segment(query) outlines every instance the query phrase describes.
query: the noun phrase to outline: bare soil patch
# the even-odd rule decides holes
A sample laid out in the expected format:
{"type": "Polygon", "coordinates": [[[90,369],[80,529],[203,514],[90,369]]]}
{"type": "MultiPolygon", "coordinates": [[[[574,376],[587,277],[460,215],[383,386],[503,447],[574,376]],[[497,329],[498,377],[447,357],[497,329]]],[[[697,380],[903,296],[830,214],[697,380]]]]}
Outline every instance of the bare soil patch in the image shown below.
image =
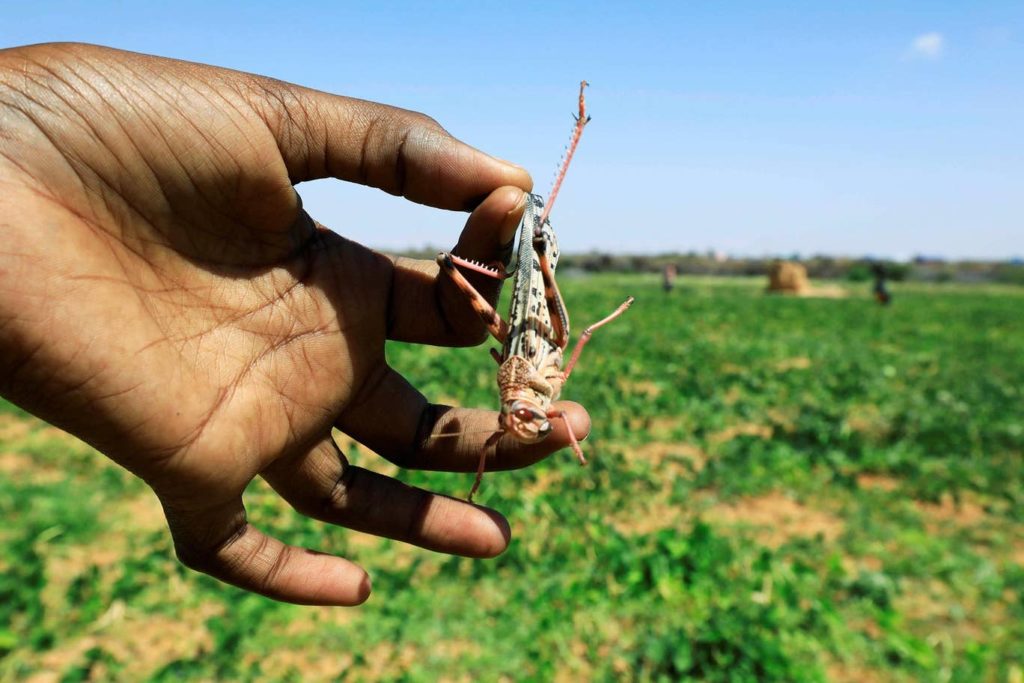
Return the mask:
{"type": "Polygon", "coordinates": [[[767,409],[765,413],[768,418],[774,427],[788,433],[794,431],[800,412],[798,405],[792,405],[776,406],[767,409]]]}
{"type": "Polygon", "coordinates": [[[764,424],[752,423],[742,423],[730,426],[708,435],[707,439],[710,444],[717,445],[730,441],[740,436],[750,436],[765,439],[771,439],[774,433],[774,427],[764,424]]]}
{"type": "Polygon", "coordinates": [[[878,407],[872,404],[852,405],[847,413],[845,420],[846,426],[851,430],[876,440],[883,438],[890,432],[891,428],[889,422],[881,413],[878,407]]]}
{"type": "Polygon", "coordinates": [[[654,382],[649,380],[632,380],[628,378],[620,378],[617,383],[620,389],[627,393],[640,395],[649,398],[657,398],[662,392],[662,388],[654,382]]]}
{"type": "Polygon", "coordinates": [[[30,432],[34,421],[9,414],[0,414],[0,443],[16,440],[22,438],[30,432]]]}
{"type": "Polygon", "coordinates": [[[838,285],[812,285],[810,289],[803,293],[803,297],[814,298],[840,299],[849,297],[849,291],[838,285]]]}
{"type": "Polygon", "coordinates": [[[37,463],[34,458],[23,453],[8,451],[0,452],[0,475],[14,480],[31,482],[37,484],[51,484],[59,482],[65,479],[66,475],[57,468],[45,464],[37,463]]]}
{"type": "Polygon", "coordinates": [[[677,528],[692,520],[695,510],[699,509],[699,502],[708,496],[705,492],[695,494],[687,505],[679,505],[668,500],[677,479],[691,479],[704,468],[709,458],[708,453],[692,443],[655,441],[639,446],[618,443],[609,445],[611,450],[621,453],[627,464],[641,463],[654,469],[661,484],[657,491],[632,498],[629,505],[617,510],[609,511],[609,521],[617,530],[626,535],[643,535],[667,528],[677,528]]]}
{"type": "Polygon", "coordinates": [[[857,556],[844,555],[842,558],[842,564],[845,571],[851,574],[856,574],[863,570],[878,572],[883,570],[884,564],[882,559],[873,555],[857,556]]]}
{"type": "Polygon", "coordinates": [[[117,534],[134,533],[145,533],[166,529],[166,524],[163,509],[154,493],[148,491],[138,496],[113,503],[103,512],[102,519],[109,524],[110,531],[117,534]]]}
{"type": "Polygon", "coordinates": [[[891,679],[882,672],[876,669],[872,669],[859,664],[850,662],[831,661],[826,667],[826,679],[832,683],[880,683],[891,679]]]}
{"type": "Polygon", "coordinates": [[[958,501],[949,493],[944,493],[938,503],[915,501],[914,505],[922,515],[929,526],[937,527],[950,524],[963,528],[976,526],[985,522],[989,518],[983,507],[976,501],[968,497],[962,498],[958,501]]]}
{"type": "Polygon", "coordinates": [[[704,468],[708,458],[708,454],[700,448],[692,444],[682,443],[653,442],[639,446],[622,446],[626,461],[634,462],[642,462],[650,465],[670,477],[684,476],[688,477],[704,468]],[[684,466],[683,462],[688,463],[689,467],[684,466]]]}
{"type": "Polygon", "coordinates": [[[355,659],[351,653],[335,653],[323,648],[297,647],[276,647],[267,653],[251,654],[247,658],[250,663],[259,660],[261,672],[270,680],[282,680],[298,675],[302,681],[317,683],[337,680],[351,668],[355,659]]]}
{"type": "Polygon", "coordinates": [[[1024,541],[1018,541],[1014,546],[1011,552],[1010,559],[1017,564],[1024,567],[1024,541]]]}
{"type": "Polygon", "coordinates": [[[743,391],[739,385],[731,385],[722,396],[722,400],[725,405],[730,406],[736,405],[743,397],[743,391]]]}
{"type": "Polygon", "coordinates": [[[821,536],[828,543],[834,542],[844,531],[845,525],[841,519],[828,512],[802,504],[780,493],[776,492],[762,496],[745,498],[733,503],[716,505],[706,513],[712,521],[729,526],[752,526],[758,541],[769,547],[776,548],[793,538],[810,538],[821,536]]]}
{"type": "Polygon", "coordinates": [[[1016,596],[1006,594],[1002,600],[990,600],[980,605],[976,595],[971,595],[969,590],[959,590],[936,578],[908,580],[902,584],[900,594],[894,599],[894,607],[909,620],[916,632],[930,638],[940,635],[950,638],[958,645],[971,641],[982,640],[990,633],[1008,620],[1008,608],[1016,596]]]}
{"type": "Polygon", "coordinates": [[[896,490],[900,487],[901,483],[900,479],[880,474],[866,473],[857,476],[857,483],[860,488],[870,490],[876,490],[888,492],[896,490]]]}
{"type": "Polygon", "coordinates": [[[656,440],[666,440],[671,438],[679,429],[682,421],[678,416],[664,416],[660,417],[656,417],[645,420],[636,428],[645,430],[656,440]]]}
{"type": "Polygon", "coordinates": [[[805,356],[798,356],[796,357],[788,358],[777,361],[774,365],[774,369],[779,372],[784,372],[792,370],[802,370],[811,367],[811,359],[805,356]]]}
{"type": "Polygon", "coordinates": [[[713,507],[714,492],[703,490],[694,491],[684,504],[673,503],[668,498],[670,487],[666,485],[661,491],[652,496],[638,496],[633,499],[633,503],[628,507],[612,512],[608,515],[610,524],[623,534],[640,536],[666,529],[680,529],[692,524],[701,512],[713,507]]]}
{"type": "Polygon", "coordinates": [[[622,534],[640,536],[671,528],[680,528],[689,522],[693,516],[689,509],[659,501],[651,499],[646,501],[641,501],[627,510],[621,511],[613,515],[610,521],[611,525],[622,534]]]}
{"type": "MultiPolygon", "coordinates": [[[[41,683],[59,680],[60,673],[80,661],[86,652],[94,647],[99,647],[113,655],[124,668],[118,675],[124,680],[143,680],[159,668],[176,659],[193,657],[212,648],[212,639],[204,624],[207,619],[222,612],[222,606],[213,604],[182,612],[178,617],[137,613],[126,610],[122,603],[116,602],[106,616],[101,617],[94,632],[65,642],[55,649],[44,653],[38,662],[39,671],[27,680],[31,683],[41,683]]],[[[103,680],[103,672],[95,671],[93,680],[103,680]]]]}
{"type": "Polygon", "coordinates": [[[558,470],[550,468],[537,468],[534,480],[523,487],[523,492],[525,496],[533,498],[544,494],[553,488],[564,482],[564,475],[558,470]]]}

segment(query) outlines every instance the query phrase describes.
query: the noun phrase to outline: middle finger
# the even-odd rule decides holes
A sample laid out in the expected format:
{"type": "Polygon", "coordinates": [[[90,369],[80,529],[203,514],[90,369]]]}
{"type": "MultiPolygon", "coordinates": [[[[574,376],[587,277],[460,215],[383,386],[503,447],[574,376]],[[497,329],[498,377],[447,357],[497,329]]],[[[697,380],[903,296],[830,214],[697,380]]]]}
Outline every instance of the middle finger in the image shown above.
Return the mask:
{"type": "Polygon", "coordinates": [[[359,531],[416,545],[431,550],[471,557],[493,557],[505,550],[510,538],[510,528],[505,518],[495,511],[407,485],[389,477],[350,465],[331,437],[329,435],[307,452],[278,460],[261,473],[268,483],[301,513],[319,520],[359,531]]]}
{"type": "MultiPolygon", "coordinates": [[[[371,375],[363,390],[337,420],[336,425],[350,436],[399,466],[434,471],[468,472],[475,471],[486,442],[498,429],[499,412],[492,410],[457,408],[431,403],[396,371],[382,363],[371,375]]],[[[564,421],[554,419],[552,432],[543,440],[529,444],[520,442],[507,434],[502,436],[487,455],[486,467],[487,471],[516,469],[528,466],[569,445],[570,437],[564,421]]],[[[554,404],[552,408],[565,411],[577,440],[585,439],[590,429],[590,418],[583,406],[565,401],[554,404]]]]}
{"type": "MultiPolygon", "coordinates": [[[[479,343],[484,332],[483,324],[467,298],[439,268],[434,261],[396,258],[388,308],[388,339],[447,346],[465,346],[479,343]]],[[[525,194],[520,188],[504,187],[493,191],[468,218],[454,253],[467,259],[489,263],[499,260],[510,247],[525,206],[525,194]]],[[[467,273],[467,278],[492,305],[497,301],[502,281],[475,273],[467,273]]]]}

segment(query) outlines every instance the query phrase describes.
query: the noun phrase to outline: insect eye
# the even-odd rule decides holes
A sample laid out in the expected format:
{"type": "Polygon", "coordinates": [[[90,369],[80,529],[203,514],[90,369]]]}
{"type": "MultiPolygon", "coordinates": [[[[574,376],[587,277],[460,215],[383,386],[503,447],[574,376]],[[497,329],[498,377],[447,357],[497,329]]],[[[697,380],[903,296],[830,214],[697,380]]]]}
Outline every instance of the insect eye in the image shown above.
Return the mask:
{"type": "Polygon", "coordinates": [[[521,408],[514,411],[515,417],[520,421],[526,422],[534,420],[534,413],[529,409],[525,408],[521,408]]]}

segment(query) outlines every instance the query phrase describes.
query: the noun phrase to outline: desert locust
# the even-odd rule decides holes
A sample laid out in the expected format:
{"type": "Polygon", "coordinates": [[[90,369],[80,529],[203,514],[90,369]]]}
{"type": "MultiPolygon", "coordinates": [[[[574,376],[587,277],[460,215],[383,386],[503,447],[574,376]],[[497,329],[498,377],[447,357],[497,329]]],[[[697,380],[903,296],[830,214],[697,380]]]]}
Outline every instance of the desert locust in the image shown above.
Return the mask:
{"type": "Polygon", "coordinates": [[[492,335],[503,345],[500,352],[492,348],[491,353],[499,365],[497,376],[501,406],[497,428],[484,445],[469,500],[478,489],[485,469],[487,454],[505,432],[521,442],[532,443],[544,439],[552,430],[552,420],[565,422],[572,448],[582,465],[586,460],[564,412],[551,407],[575,367],[582,349],[594,331],[622,314],[634,302],[631,296],[611,314],[584,330],[563,370],[564,353],[569,343],[569,318],[555,279],[555,272],[559,256],[557,241],[548,217],[584,127],[590,121],[585,111],[584,82],[580,86],[579,111],[570,143],[555,179],[546,208],[541,197],[531,194],[527,196],[516,255],[516,264],[511,275],[506,274],[504,263],[482,264],[447,253],[439,254],[437,260],[442,269],[466,295],[492,335]],[[460,268],[501,279],[513,277],[513,288],[508,319],[504,321],[494,308],[460,272],[460,268]]]}

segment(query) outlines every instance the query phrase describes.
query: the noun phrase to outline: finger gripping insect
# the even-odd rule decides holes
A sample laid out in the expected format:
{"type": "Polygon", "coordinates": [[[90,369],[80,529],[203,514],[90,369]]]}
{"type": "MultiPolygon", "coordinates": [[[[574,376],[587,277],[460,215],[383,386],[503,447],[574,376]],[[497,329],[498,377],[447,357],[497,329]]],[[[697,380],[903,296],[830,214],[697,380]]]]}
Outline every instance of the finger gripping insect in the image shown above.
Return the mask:
{"type": "Polygon", "coordinates": [[[584,127],[590,120],[585,111],[584,80],[580,87],[579,111],[571,140],[551,191],[547,208],[539,195],[528,195],[519,237],[510,310],[506,322],[464,276],[460,268],[504,280],[504,264],[484,265],[447,253],[439,254],[437,261],[443,270],[466,295],[492,335],[502,344],[501,352],[491,351],[499,366],[497,377],[501,406],[498,428],[483,446],[474,483],[468,497],[472,499],[481,482],[488,454],[505,433],[522,443],[535,443],[547,437],[553,429],[552,421],[561,420],[566,427],[572,449],[582,465],[586,460],[565,413],[552,407],[578,360],[580,353],[593,331],[619,317],[635,300],[631,296],[608,316],[587,328],[580,337],[569,362],[563,371],[564,354],[569,342],[569,318],[555,279],[555,273],[559,256],[557,241],[548,216],[584,127]]]}

